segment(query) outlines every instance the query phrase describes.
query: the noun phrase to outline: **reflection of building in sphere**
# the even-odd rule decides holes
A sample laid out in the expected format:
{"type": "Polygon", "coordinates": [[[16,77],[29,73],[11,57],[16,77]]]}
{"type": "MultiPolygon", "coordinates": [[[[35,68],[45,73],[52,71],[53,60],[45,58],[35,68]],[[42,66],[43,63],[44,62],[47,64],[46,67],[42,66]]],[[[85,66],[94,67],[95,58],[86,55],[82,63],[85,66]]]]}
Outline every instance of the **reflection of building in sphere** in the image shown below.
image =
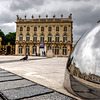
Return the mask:
{"type": "Polygon", "coordinates": [[[81,97],[82,99],[89,100],[99,100],[100,98],[100,64],[99,66],[100,62],[100,24],[98,24],[98,25],[88,32],[82,36],[80,40],[77,43],[73,51],[68,60],[65,74],[65,78],[64,85],[67,90],[75,95],[77,95],[81,97]],[[69,86],[68,83],[68,79],[69,81],[69,86]],[[69,79],[68,77],[69,75],[69,79]]]}

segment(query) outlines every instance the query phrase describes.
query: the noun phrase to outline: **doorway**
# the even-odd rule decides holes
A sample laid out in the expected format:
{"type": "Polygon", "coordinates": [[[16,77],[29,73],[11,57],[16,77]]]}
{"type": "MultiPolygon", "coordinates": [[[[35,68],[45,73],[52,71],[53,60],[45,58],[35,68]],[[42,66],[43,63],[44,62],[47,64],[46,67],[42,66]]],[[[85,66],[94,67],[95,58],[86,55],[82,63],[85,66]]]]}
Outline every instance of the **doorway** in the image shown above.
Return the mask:
{"type": "Polygon", "coordinates": [[[11,47],[9,45],[7,48],[7,54],[11,54],[11,47]]]}

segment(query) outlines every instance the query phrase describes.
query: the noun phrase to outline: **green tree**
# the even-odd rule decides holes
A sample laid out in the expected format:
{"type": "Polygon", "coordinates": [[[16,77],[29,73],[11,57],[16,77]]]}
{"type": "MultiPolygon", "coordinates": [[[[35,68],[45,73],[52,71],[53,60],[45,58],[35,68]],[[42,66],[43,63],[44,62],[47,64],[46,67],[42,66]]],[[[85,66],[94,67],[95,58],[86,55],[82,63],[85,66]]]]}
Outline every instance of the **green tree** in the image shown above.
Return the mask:
{"type": "Polygon", "coordinates": [[[0,37],[2,37],[2,45],[7,45],[7,44],[9,41],[11,45],[15,45],[16,33],[17,32],[9,32],[9,33],[5,35],[3,31],[0,29],[0,37]]]}
{"type": "Polygon", "coordinates": [[[2,43],[1,41],[2,45],[3,45],[7,44],[6,43],[5,35],[3,31],[0,29],[0,37],[2,37],[2,43]]]}
{"type": "Polygon", "coordinates": [[[8,44],[9,41],[11,45],[15,45],[16,33],[17,32],[9,32],[9,33],[5,35],[5,37],[8,44]]]}

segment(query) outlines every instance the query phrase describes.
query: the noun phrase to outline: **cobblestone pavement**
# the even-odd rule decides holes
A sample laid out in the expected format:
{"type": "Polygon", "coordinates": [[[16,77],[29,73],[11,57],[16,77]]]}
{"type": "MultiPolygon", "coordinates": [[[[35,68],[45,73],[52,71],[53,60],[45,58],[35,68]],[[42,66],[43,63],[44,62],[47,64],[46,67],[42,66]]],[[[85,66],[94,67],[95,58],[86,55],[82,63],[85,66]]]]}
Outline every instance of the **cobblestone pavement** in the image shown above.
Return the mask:
{"type": "Polygon", "coordinates": [[[34,82],[32,82],[24,78],[12,73],[7,71],[3,69],[0,69],[0,100],[74,100],[74,99],[67,96],[59,93],[53,90],[40,85],[34,82]]]}

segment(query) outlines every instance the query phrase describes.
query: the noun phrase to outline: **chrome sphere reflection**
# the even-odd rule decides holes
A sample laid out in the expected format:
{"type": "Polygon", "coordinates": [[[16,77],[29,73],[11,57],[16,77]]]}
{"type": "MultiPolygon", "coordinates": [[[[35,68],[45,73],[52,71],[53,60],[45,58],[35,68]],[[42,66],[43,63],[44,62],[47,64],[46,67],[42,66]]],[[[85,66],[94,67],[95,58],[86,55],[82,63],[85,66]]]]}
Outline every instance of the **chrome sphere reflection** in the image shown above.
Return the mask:
{"type": "Polygon", "coordinates": [[[100,24],[98,24],[98,25],[90,30],[90,31],[83,35],[76,45],[73,51],[68,60],[66,69],[65,76],[64,85],[67,90],[72,93],[78,96],[79,96],[84,99],[91,100],[100,100],[100,24]]]}

